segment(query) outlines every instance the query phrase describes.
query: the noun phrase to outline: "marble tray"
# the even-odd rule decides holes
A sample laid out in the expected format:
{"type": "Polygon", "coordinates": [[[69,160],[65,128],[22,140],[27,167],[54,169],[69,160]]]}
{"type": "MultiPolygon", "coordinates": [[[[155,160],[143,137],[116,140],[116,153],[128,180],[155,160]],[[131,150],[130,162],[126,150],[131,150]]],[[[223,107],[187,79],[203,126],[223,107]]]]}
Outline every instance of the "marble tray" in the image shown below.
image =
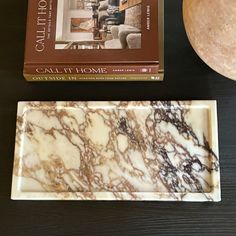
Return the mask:
{"type": "Polygon", "coordinates": [[[218,150],[217,117],[216,101],[174,101],[170,102],[160,101],[138,101],[134,102],[18,102],[18,109],[16,139],[11,199],[38,200],[152,200],[175,201],[220,201],[220,176],[218,150]]]}

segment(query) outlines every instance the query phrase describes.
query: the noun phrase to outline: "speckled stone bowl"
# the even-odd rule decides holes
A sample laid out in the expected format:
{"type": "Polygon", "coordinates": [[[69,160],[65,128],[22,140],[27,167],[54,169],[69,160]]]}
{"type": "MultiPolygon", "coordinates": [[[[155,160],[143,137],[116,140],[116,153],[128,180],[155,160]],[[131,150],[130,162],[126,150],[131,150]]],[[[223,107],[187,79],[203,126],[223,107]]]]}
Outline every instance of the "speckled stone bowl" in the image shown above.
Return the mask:
{"type": "Polygon", "coordinates": [[[186,31],[191,44],[196,52],[205,63],[219,73],[231,79],[236,80],[236,0],[183,0],[183,15],[186,31]]]}

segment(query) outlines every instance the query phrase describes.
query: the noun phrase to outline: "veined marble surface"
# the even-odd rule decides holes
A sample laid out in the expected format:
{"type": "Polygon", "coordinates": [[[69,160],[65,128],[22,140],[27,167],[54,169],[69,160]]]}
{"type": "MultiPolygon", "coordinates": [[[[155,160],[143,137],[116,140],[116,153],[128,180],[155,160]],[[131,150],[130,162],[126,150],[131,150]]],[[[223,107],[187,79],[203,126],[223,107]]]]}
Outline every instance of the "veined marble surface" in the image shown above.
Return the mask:
{"type": "Polygon", "coordinates": [[[12,191],[12,199],[53,200],[149,200],[196,201],[220,201],[220,180],[218,148],[216,101],[186,101],[176,102],[152,101],[135,102],[18,102],[17,126],[12,191]]]}

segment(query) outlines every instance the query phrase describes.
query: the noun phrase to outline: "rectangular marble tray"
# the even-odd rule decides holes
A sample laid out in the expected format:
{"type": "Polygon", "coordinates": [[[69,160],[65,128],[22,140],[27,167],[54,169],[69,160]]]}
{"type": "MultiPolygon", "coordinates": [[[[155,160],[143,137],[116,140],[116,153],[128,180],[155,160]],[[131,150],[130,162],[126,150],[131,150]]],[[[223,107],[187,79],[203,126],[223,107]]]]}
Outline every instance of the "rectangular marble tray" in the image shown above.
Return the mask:
{"type": "Polygon", "coordinates": [[[11,199],[38,200],[151,200],[174,201],[220,201],[220,176],[218,150],[217,115],[216,101],[174,101],[170,102],[160,101],[138,101],[134,102],[18,102],[18,109],[16,139],[11,199]]]}

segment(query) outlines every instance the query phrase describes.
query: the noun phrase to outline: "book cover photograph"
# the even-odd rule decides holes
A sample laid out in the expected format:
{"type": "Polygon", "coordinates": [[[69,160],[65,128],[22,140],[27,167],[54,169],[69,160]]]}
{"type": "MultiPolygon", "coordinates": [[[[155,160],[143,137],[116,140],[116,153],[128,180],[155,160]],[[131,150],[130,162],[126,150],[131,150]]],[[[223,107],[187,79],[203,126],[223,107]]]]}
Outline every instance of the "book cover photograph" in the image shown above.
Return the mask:
{"type": "Polygon", "coordinates": [[[56,38],[55,45],[55,49],[73,49],[77,50],[84,49],[141,49],[142,33],[142,28],[141,24],[142,20],[142,13],[141,0],[133,1],[133,7],[127,8],[128,1],[121,1],[125,5],[120,9],[120,0],[87,1],[85,0],[80,1],[70,0],[66,2],[70,4],[65,4],[65,0],[58,0],[57,11],[56,38]]]}
{"type": "Polygon", "coordinates": [[[74,81],[85,80],[89,81],[98,80],[153,80],[162,81],[164,72],[163,64],[163,0],[28,0],[28,14],[26,40],[24,71],[25,78],[30,81],[74,81]]]}

